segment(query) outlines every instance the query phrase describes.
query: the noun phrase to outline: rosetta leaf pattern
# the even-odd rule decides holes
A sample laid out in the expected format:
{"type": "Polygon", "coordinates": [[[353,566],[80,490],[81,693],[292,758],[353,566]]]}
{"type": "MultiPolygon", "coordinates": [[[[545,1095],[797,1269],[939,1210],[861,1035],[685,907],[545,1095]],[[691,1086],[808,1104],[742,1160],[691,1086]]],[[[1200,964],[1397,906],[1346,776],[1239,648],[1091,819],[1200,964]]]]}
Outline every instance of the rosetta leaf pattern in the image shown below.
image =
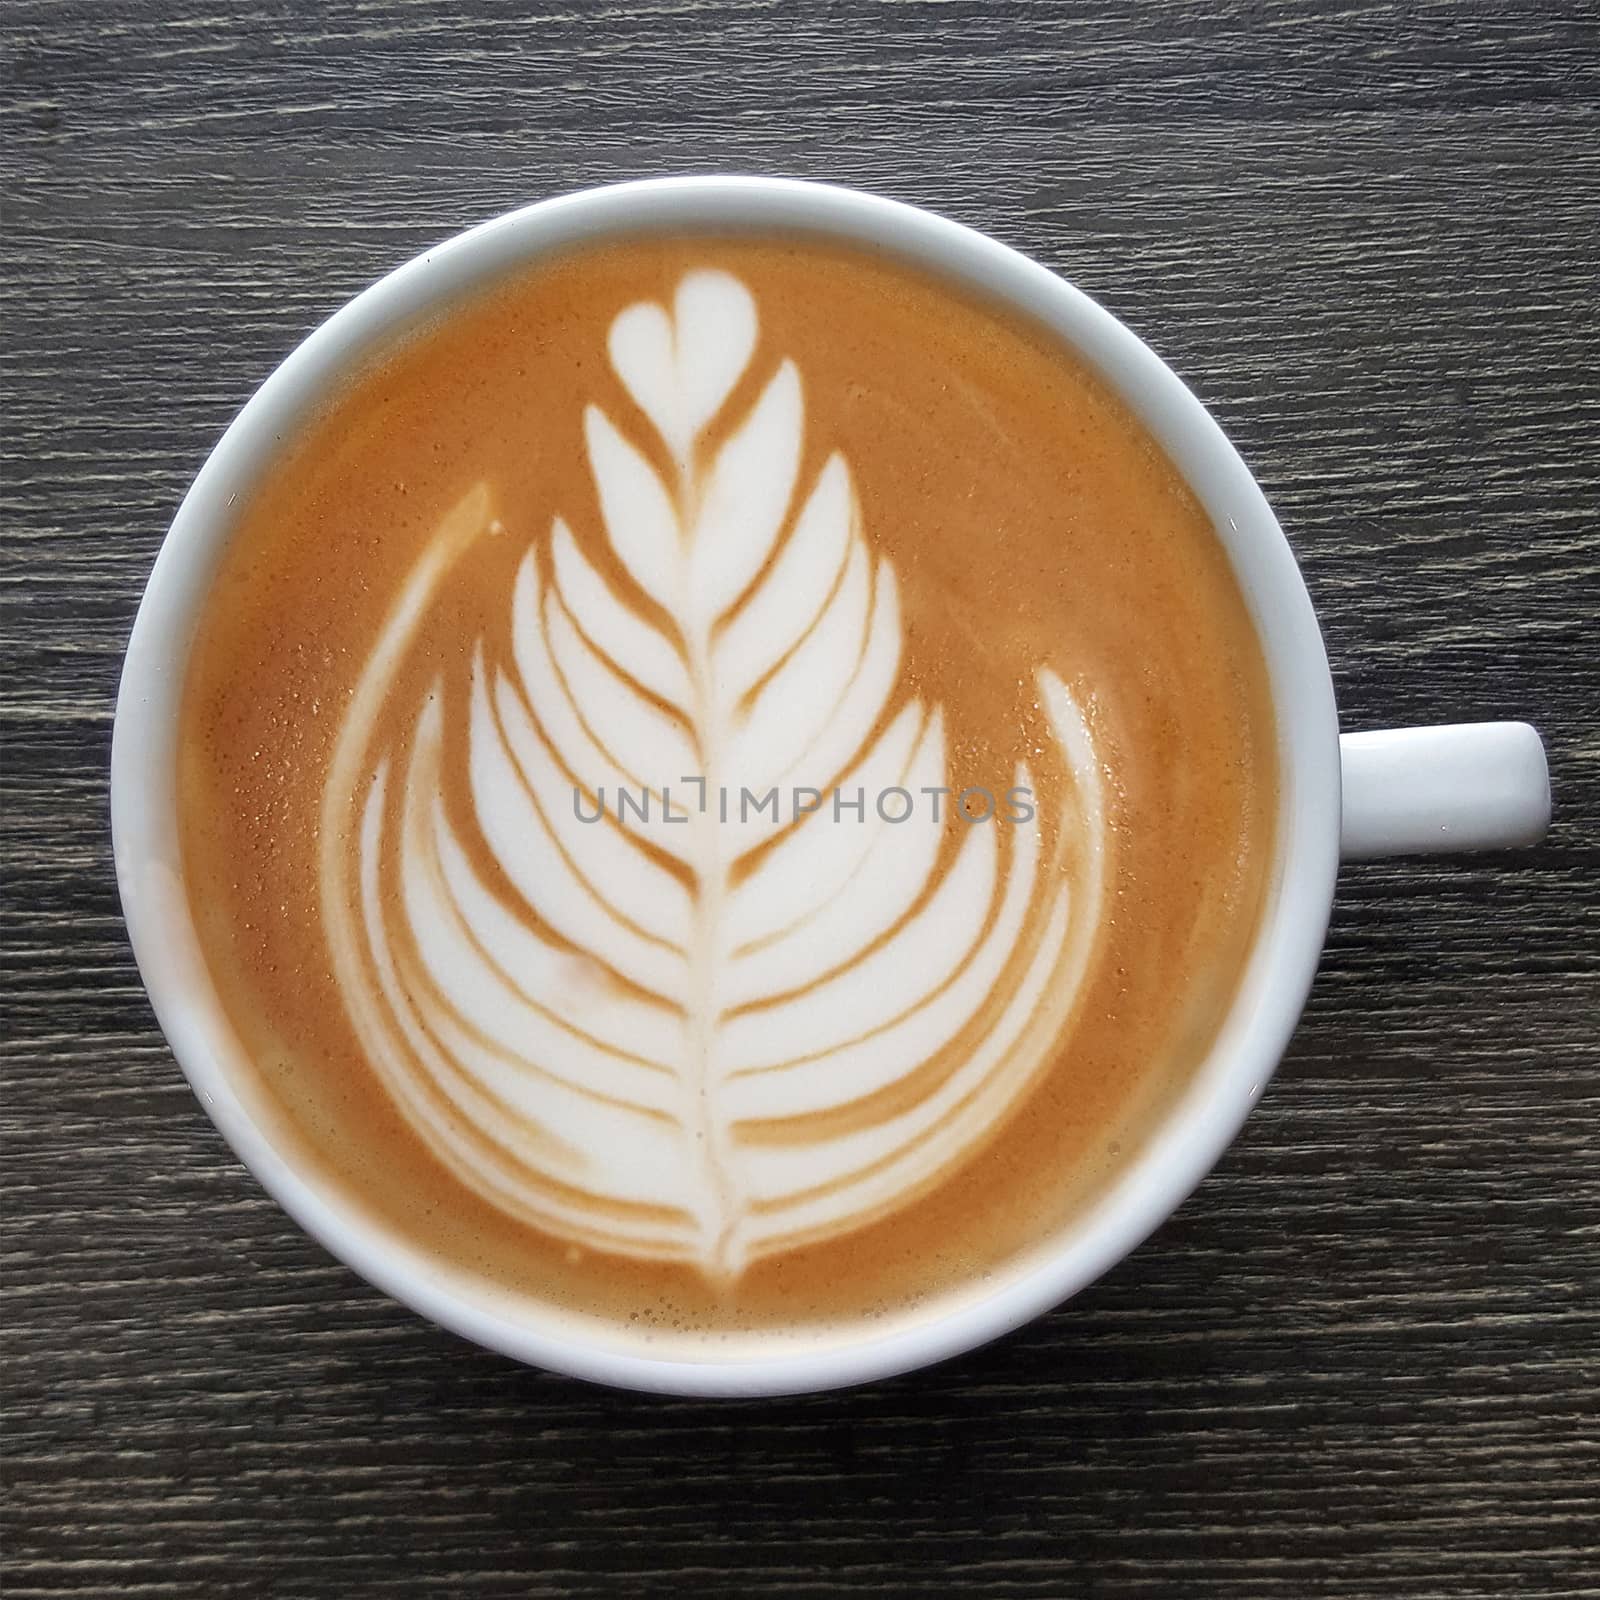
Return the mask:
{"type": "Polygon", "coordinates": [[[597,563],[563,515],[521,559],[508,607],[509,650],[476,649],[465,704],[469,820],[443,803],[447,696],[437,689],[409,714],[409,737],[387,746],[376,730],[394,698],[399,663],[424,645],[432,595],[490,518],[488,491],[474,490],[447,519],[398,600],[346,714],[324,793],[322,904],[335,973],[358,1036],[394,1100],[443,1163],[494,1204],[575,1245],[688,1263],[729,1278],[761,1256],[859,1227],[940,1181],[993,1134],[1058,1043],[1087,966],[1105,878],[1105,832],[1098,760],[1087,721],[1059,677],[1039,671],[1039,699],[1069,776],[1052,829],[894,825],[869,805],[862,819],[737,805],[744,790],[931,791],[947,782],[945,717],[902,685],[903,633],[895,571],[866,541],[849,463],[835,451],[803,482],[807,422],[801,373],[788,358],[759,373],[759,318],[751,294],[731,275],[699,270],[681,280],[671,303],[628,306],[610,327],[609,361],[638,414],[623,421],[590,403],[582,429],[608,561],[597,563]],[[618,815],[621,790],[651,797],[644,814],[618,815]]]}

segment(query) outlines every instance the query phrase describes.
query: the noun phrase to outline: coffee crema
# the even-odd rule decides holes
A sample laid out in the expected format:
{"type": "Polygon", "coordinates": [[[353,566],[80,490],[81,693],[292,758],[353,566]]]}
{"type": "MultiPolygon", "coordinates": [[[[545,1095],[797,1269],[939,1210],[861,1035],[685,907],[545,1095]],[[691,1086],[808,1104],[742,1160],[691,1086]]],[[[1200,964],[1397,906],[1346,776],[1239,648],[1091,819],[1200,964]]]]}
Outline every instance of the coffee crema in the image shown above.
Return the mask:
{"type": "Polygon", "coordinates": [[[917,271],[842,246],[794,239],[672,237],[586,248],[528,269],[398,338],[310,419],[242,510],[191,651],[180,735],[180,831],[196,924],[259,1114],[298,1162],[469,1289],[671,1356],[753,1341],[836,1341],[927,1315],[1029,1264],[1132,1153],[1207,1050],[1236,984],[1264,898],[1276,802],[1271,709],[1258,645],[1220,544],[1190,492],[1125,406],[1052,337],[917,271]]]}

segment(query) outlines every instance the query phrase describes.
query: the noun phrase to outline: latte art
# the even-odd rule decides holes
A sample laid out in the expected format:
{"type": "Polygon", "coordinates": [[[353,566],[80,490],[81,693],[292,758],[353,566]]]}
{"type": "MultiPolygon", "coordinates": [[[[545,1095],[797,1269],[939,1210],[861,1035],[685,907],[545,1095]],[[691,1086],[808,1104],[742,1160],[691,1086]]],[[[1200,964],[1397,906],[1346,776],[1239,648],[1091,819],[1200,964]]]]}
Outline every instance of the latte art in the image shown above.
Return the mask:
{"type": "MultiPolygon", "coordinates": [[[[700,269],[680,279],[671,307],[638,302],[611,322],[607,355],[637,415],[585,406],[583,436],[610,571],[590,559],[567,510],[522,555],[499,625],[472,642],[464,693],[448,693],[443,678],[399,708],[403,664],[429,649],[428,623],[440,586],[504,532],[492,482],[461,498],[419,557],[360,674],[338,735],[322,799],[320,894],[338,991],[363,1048],[405,1118],[445,1167],[495,1206],[579,1248],[689,1264],[711,1278],[734,1279],[757,1259],[852,1231],[934,1187],[989,1137],[1039,1076],[1081,992],[1102,917],[1108,846],[1100,759],[1088,721],[1061,677],[1040,665],[1034,687],[1064,781],[1038,799],[1051,825],[940,827],[868,806],[853,824],[824,808],[705,805],[705,795],[951,793],[944,713],[906,684],[899,587],[891,561],[868,546],[850,464],[838,451],[803,481],[806,398],[800,370],[786,357],[760,383],[742,415],[726,416],[757,351],[758,307],[737,277],[700,269]],[[446,802],[450,760],[464,760],[468,805],[446,802]]],[[[999,788],[1033,795],[1036,775],[1021,762],[999,788]]]]}
{"type": "Polygon", "coordinates": [[[889,256],[810,236],[650,234],[579,246],[531,262],[398,330],[303,419],[242,502],[187,658],[177,774],[184,881],[206,965],[238,1044],[230,1070],[259,1127],[337,1211],[364,1218],[423,1272],[499,1316],[674,1360],[826,1347],[905,1330],[1024,1276],[1118,1177],[1190,1083],[1233,1000],[1274,858],[1275,746],[1271,700],[1247,608],[1203,508],[1126,405],[1052,332],[889,256]]]}

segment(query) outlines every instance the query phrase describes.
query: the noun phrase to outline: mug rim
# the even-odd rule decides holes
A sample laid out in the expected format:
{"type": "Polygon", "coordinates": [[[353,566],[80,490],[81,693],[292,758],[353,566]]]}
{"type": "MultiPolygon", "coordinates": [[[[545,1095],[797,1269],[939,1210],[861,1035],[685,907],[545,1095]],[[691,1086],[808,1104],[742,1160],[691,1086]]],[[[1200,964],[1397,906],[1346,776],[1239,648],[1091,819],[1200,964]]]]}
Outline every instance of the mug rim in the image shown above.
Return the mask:
{"type": "Polygon", "coordinates": [[[555,1372],[636,1390],[711,1397],[778,1395],[849,1386],[930,1365],[988,1342],[1072,1297],[1138,1245],[1187,1198],[1233,1140],[1274,1071],[1302,1011],[1323,948],[1337,867],[1340,813],[1337,711],[1322,637],[1294,554],[1254,478],[1203,404],[1136,334],[1064,278],[986,235],[940,215],[863,191],[792,179],[708,176],[641,180],[579,191],[512,210],[431,247],[354,296],[311,332],[253,393],[210,453],[177,511],[147,581],[124,661],[113,730],[111,793],[113,848],[129,940],[158,1021],[192,1089],[236,1155],[304,1231],[372,1284],[436,1323],[495,1351],[555,1372]],[[1236,994],[1204,1060],[1138,1152],[1057,1238],[1037,1248],[1044,1260],[989,1292],[904,1329],[848,1343],[722,1359],[670,1360],[615,1348],[472,1303],[279,1151],[230,1080],[221,1014],[194,930],[178,855],[175,777],[178,709],[192,631],[233,526],[227,509],[275,456],[284,436],[376,343],[510,270],[567,247],[650,232],[727,228],[822,235],[875,249],[957,280],[1055,332],[1103,376],[1153,433],[1210,515],[1251,613],[1267,669],[1277,734],[1279,798],[1272,884],[1236,994]]]}

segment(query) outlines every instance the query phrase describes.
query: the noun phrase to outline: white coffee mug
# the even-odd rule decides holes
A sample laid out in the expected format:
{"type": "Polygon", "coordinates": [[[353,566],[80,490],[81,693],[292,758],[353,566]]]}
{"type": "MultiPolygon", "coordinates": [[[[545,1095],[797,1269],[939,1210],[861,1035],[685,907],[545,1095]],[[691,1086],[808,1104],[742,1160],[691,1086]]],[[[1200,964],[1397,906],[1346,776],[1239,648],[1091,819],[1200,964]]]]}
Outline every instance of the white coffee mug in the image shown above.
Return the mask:
{"type": "Polygon", "coordinates": [[[374,1284],[442,1325],[509,1356],[572,1375],[636,1389],[702,1395],[768,1395],[844,1386],[920,1367],[979,1345],[1067,1299],[1135,1247],[1186,1198],[1233,1138],[1272,1074],[1300,1015],[1324,941],[1339,858],[1534,843],[1549,823],[1548,775],[1540,739],[1527,724],[1486,724],[1339,735],[1332,684],[1318,625],[1290,548],[1251,474],[1194,395],[1136,336],[1070,284],[1001,244],[951,221],[886,199],[829,186],[759,178],[685,178],[622,184],[533,205],[474,228],[426,252],[360,294],[309,336],[259,388],[210,455],[179,510],[154,566],[128,647],[117,708],[112,758],[112,821],[120,892],[135,954],[159,1021],[199,1099],[240,1158],[306,1231],[374,1284]],[[798,1353],[790,1346],[742,1359],[656,1360],[492,1301],[360,1215],[280,1149],[242,1096],[233,1039],[201,955],[179,862],[176,787],[179,697],[197,617],[242,499],[306,413],[386,337],[509,270],[571,245],[647,232],[727,230],[804,233],[859,243],[945,274],[1053,329],[1126,399],[1209,511],[1258,626],[1277,718],[1280,785],[1276,867],[1253,953],[1211,1050],[1178,1102],[1112,1185],[1068,1226],[1040,1265],[947,1313],[890,1334],[798,1353]]]}

